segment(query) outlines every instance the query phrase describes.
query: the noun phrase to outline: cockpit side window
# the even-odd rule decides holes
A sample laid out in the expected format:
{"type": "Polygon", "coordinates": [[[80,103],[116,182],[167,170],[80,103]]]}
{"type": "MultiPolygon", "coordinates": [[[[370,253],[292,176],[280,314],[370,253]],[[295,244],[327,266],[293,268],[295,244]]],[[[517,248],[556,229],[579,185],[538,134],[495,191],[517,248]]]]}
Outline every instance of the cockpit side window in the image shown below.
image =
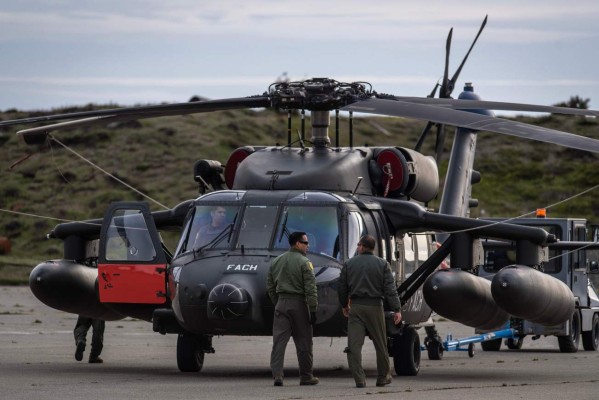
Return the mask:
{"type": "Polygon", "coordinates": [[[406,234],[403,239],[404,243],[405,257],[405,266],[404,268],[405,278],[409,277],[416,269],[418,266],[415,248],[415,242],[412,235],[406,234]]]}
{"type": "Polygon", "coordinates": [[[368,234],[367,228],[363,218],[361,214],[357,212],[349,212],[348,215],[348,258],[353,256],[357,254],[357,245],[359,241],[362,236],[368,234]]]}
{"type": "Polygon", "coordinates": [[[430,248],[429,243],[430,235],[425,235],[420,234],[415,236],[417,244],[418,258],[418,263],[417,267],[423,264],[428,258],[430,254],[430,248]]]}
{"type": "Polygon", "coordinates": [[[290,233],[294,231],[301,231],[306,232],[310,246],[309,251],[326,255],[337,258],[339,254],[339,232],[336,206],[302,206],[287,205],[283,210],[275,238],[274,247],[280,249],[285,249],[289,248],[288,238],[290,233]]]}

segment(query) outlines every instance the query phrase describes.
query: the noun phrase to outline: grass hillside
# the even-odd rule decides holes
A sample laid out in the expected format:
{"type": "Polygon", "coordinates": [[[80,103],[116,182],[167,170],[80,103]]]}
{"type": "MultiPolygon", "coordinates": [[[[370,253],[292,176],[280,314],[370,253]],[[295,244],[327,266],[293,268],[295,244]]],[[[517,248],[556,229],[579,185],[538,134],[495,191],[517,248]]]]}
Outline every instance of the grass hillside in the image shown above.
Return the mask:
{"type": "MultiPolygon", "coordinates": [[[[14,133],[22,127],[0,130],[1,171],[0,190],[0,208],[23,214],[0,211],[0,235],[10,238],[12,250],[9,255],[0,255],[0,265],[34,265],[41,260],[62,257],[62,241],[46,240],[45,235],[61,220],[77,220],[101,217],[109,202],[119,200],[145,200],[142,196],[109,177],[82,159],[87,159],[162,204],[172,207],[184,200],[196,197],[199,191],[192,175],[193,163],[199,159],[214,159],[225,163],[230,152],[235,148],[246,145],[273,145],[287,141],[287,115],[270,110],[261,111],[241,110],[143,120],[126,123],[55,132],[54,136],[83,158],[55,144],[50,148],[26,146],[14,133]],[[10,166],[30,154],[29,158],[12,167],[10,166]]],[[[482,173],[482,182],[473,188],[473,197],[478,198],[481,206],[471,212],[473,216],[516,216],[560,201],[599,183],[598,157],[594,154],[497,134],[483,132],[479,135],[475,168],[482,173]]],[[[425,123],[395,118],[374,117],[354,119],[354,145],[389,145],[413,147],[425,123]]],[[[574,117],[549,116],[541,118],[516,118],[521,121],[592,137],[599,138],[599,126],[595,121],[574,117]]],[[[550,216],[577,216],[594,220],[599,209],[598,190],[547,211],[550,216]]],[[[2,120],[28,117],[33,115],[77,111],[91,108],[87,107],[34,112],[7,111],[0,114],[2,120]]],[[[445,171],[453,138],[453,128],[449,128],[441,171],[445,171]]],[[[347,145],[348,120],[341,121],[342,145],[347,145]]],[[[430,135],[424,151],[431,155],[435,135],[430,135]]],[[[299,118],[294,118],[293,132],[299,129],[299,118]]],[[[151,210],[162,209],[150,201],[151,210]]],[[[330,133],[334,138],[334,125],[330,133]]]]}

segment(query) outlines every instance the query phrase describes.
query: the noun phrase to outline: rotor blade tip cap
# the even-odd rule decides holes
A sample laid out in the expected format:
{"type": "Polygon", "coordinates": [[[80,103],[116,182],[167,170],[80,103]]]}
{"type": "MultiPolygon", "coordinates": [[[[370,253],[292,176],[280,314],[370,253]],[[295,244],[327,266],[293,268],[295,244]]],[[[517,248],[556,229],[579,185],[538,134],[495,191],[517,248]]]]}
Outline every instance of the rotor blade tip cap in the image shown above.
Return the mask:
{"type": "Polygon", "coordinates": [[[48,133],[38,132],[36,133],[25,133],[21,135],[23,139],[24,142],[28,145],[40,145],[45,144],[48,139],[48,133]]]}

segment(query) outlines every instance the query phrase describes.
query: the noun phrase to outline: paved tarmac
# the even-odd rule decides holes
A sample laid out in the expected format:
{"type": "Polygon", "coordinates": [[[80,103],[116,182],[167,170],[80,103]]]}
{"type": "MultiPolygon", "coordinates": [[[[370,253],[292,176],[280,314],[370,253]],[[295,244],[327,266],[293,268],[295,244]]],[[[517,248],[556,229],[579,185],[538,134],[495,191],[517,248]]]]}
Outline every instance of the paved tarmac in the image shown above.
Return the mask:
{"type": "MultiPolygon", "coordinates": [[[[521,351],[483,352],[478,344],[474,358],[469,358],[466,352],[445,352],[443,360],[431,362],[423,352],[420,374],[414,377],[395,377],[391,385],[381,388],[375,387],[376,367],[373,345],[368,341],[364,349],[364,364],[368,377],[366,388],[360,389],[354,387],[344,353],[346,338],[315,338],[314,349],[315,373],[322,381],[314,387],[299,386],[295,351],[292,341],[287,348],[285,387],[273,387],[269,367],[271,337],[216,337],[212,341],[217,353],[206,356],[203,370],[199,373],[180,373],[176,364],[176,336],[155,334],[148,322],[130,319],[106,323],[104,364],[91,364],[74,361],[74,341],[72,332],[77,316],[50,309],[35,299],[27,287],[0,287],[0,399],[149,399],[321,399],[326,398],[373,399],[528,399],[599,399],[599,352],[580,351],[572,354],[559,353],[555,337],[532,341],[527,337],[521,351]]],[[[454,338],[472,336],[473,329],[449,322],[439,321],[437,326],[442,337],[451,332],[454,338]]]]}

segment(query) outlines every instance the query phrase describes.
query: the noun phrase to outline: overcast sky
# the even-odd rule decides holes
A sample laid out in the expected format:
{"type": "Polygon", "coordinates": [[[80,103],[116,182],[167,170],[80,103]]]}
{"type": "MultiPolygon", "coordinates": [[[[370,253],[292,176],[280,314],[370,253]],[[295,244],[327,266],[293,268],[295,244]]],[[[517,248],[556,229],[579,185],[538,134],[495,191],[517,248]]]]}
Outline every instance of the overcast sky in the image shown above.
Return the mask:
{"type": "Polygon", "coordinates": [[[0,2],[0,109],[49,109],[63,106],[113,102],[124,105],[164,102],[185,102],[194,94],[209,98],[240,97],[263,93],[273,81],[284,73],[295,80],[317,77],[329,77],[341,81],[369,81],[378,92],[424,97],[442,76],[445,56],[445,41],[450,27],[454,28],[450,67],[452,75],[488,13],[489,21],[461,74],[453,97],[457,97],[465,82],[473,82],[476,91],[486,100],[525,102],[550,105],[576,95],[591,99],[591,108],[599,108],[599,27],[599,0],[492,1],[474,0],[435,1],[273,0],[217,1],[189,0],[27,0],[11,1],[0,2]]]}

